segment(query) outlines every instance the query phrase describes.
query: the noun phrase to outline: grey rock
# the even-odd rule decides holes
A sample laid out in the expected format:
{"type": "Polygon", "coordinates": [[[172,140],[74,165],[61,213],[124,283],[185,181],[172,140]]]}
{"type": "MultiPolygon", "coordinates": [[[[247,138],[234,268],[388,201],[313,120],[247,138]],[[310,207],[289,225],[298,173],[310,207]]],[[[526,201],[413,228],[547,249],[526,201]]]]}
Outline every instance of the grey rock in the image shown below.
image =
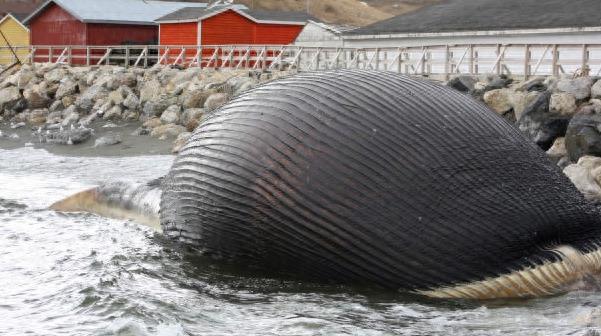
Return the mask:
{"type": "Polygon", "coordinates": [[[538,98],[525,109],[516,125],[522,132],[544,150],[548,150],[551,146],[556,138],[564,136],[571,117],[553,112],[549,111],[549,103],[552,92],[546,91],[538,96],[538,98]]]}
{"type": "Polygon", "coordinates": [[[601,80],[597,80],[591,88],[591,98],[601,98],[601,80]]]}
{"type": "Polygon", "coordinates": [[[115,145],[121,143],[122,141],[121,136],[117,134],[109,133],[95,140],[94,147],[107,146],[115,145]]]}
{"type": "Polygon", "coordinates": [[[47,107],[50,102],[50,99],[47,94],[45,85],[38,84],[24,90],[23,95],[29,107],[34,109],[39,108],[43,108],[47,107]]]}
{"type": "Polygon", "coordinates": [[[551,95],[550,102],[550,111],[558,113],[566,116],[570,116],[576,113],[577,106],[576,103],[576,99],[573,94],[564,92],[556,93],[551,95]]]}
{"type": "Polygon", "coordinates": [[[103,119],[106,120],[117,120],[121,119],[122,114],[122,110],[120,106],[119,105],[115,105],[112,107],[103,114],[103,119]]]}
{"type": "Polygon", "coordinates": [[[42,134],[42,141],[49,143],[55,144],[66,145],[74,145],[82,143],[86,141],[91,137],[92,133],[91,129],[85,128],[75,128],[56,132],[52,132],[49,134],[42,134]]]}
{"type": "Polygon", "coordinates": [[[14,87],[8,87],[0,90],[0,111],[13,108],[21,98],[21,95],[18,88],[13,86],[14,87]]]}
{"type": "Polygon", "coordinates": [[[160,120],[165,124],[177,124],[180,120],[180,113],[181,109],[180,106],[176,105],[170,105],[161,115],[160,120]]]}
{"type": "Polygon", "coordinates": [[[136,95],[132,92],[125,98],[122,104],[125,107],[131,110],[137,110],[140,106],[140,101],[136,95]]]}
{"type": "Polygon", "coordinates": [[[587,98],[591,95],[591,88],[593,84],[591,77],[579,77],[581,78],[569,79],[562,79],[557,82],[557,89],[558,91],[572,94],[577,100],[581,100],[587,98]]]}
{"type": "Polygon", "coordinates": [[[601,156],[601,114],[595,112],[593,106],[584,106],[572,118],[567,128],[565,143],[569,158],[573,162],[577,161],[580,157],[587,155],[601,156]]]}
{"type": "Polygon", "coordinates": [[[56,99],[60,99],[68,95],[72,95],[77,93],[78,91],[78,86],[77,82],[76,82],[70,78],[66,78],[66,79],[61,81],[59,86],[56,92],[55,97],[56,99]]]}
{"type": "Polygon", "coordinates": [[[228,101],[229,97],[226,93],[214,93],[206,99],[204,106],[204,107],[207,111],[211,111],[219,107],[224,104],[228,101]]]}

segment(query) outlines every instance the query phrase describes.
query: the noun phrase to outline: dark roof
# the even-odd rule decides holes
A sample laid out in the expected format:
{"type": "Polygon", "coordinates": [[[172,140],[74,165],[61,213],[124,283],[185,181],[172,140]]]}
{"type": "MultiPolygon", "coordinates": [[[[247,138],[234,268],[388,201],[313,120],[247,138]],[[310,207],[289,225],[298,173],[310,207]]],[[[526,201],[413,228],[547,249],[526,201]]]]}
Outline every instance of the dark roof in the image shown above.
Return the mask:
{"type": "Polygon", "coordinates": [[[14,13],[10,12],[12,13],[4,13],[6,14],[2,15],[2,19],[4,19],[5,16],[10,14],[13,17],[18,21],[22,23],[24,22],[22,21],[26,19],[29,14],[30,13],[14,13]]]}
{"type": "Polygon", "coordinates": [[[155,21],[161,22],[162,21],[179,21],[194,20],[221,11],[228,9],[236,9],[255,19],[257,21],[268,21],[291,22],[305,22],[313,18],[305,12],[273,11],[249,10],[242,6],[242,7],[234,5],[235,6],[219,6],[208,9],[187,7],[183,8],[159,18],[155,21]]]}
{"type": "Polygon", "coordinates": [[[254,18],[260,21],[280,21],[301,22],[305,22],[311,19],[316,19],[311,16],[305,12],[285,11],[276,11],[254,10],[245,10],[245,12],[254,18]]]}
{"type": "Polygon", "coordinates": [[[601,27],[601,0],[447,0],[442,3],[426,7],[413,12],[401,15],[346,33],[348,35],[366,35],[408,33],[428,33],[462,31],[500,30],[521,29],[559,28],[576,27],[601,27]]]}
{"type": "Polygon", "coordinates": [[[29,13],[8,13],[11,15],[17,20],[22,23],[29,15],[29,13]]]}

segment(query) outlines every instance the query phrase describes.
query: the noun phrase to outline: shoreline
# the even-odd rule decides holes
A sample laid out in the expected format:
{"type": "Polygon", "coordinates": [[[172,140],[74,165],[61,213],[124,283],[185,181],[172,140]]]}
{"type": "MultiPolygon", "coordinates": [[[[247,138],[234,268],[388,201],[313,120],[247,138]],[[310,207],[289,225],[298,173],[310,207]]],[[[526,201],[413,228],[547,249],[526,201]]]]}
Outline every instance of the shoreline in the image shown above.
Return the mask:
{"type": "Polygon", "coordinates": [[[0,139],[0,149],[9,150],[28,147],[45,150],[55,155],[85,157],[115,157],[157,155],[176,155],[172,152],[173,144],[173,139],[161,139],[147,135],[134,135],[133,133],[143,125],[138,121],[117,121],[113,122],[103,121],[96,121],[88,126],[93,132],[92,136],[85,142],[71,145],[55,144],[40,141],[36,127],[27,125],[12,130],[9,123],[0,123],[0,131],[3,135],[0,139]],[[115,135],[121,140],[118,144],[95,146],[95,139],[115,135]]]}

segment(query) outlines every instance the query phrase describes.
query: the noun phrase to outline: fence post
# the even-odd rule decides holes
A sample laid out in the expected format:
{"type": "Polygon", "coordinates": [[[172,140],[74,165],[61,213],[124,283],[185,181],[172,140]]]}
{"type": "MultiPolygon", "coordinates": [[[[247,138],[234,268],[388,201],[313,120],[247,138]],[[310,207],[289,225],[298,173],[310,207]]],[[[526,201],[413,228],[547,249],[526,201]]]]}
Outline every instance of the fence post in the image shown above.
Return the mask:
{"type": "Polygon", "coordinates": [[[72,46],[69,46],[68,49],[68,65],[72,66],[72,46]]]}
{"type": "Polygon", "coordinates": [[[90,66],[91,62],[90,56],[91,58],[90,47],[88,46],[86,46],[86,66],[90,66]]]}
{"type": "Polygon", "coordinates": [[[53,53],[53,47],[49,47],[49,51],[48,56],[49,54],[48,62],[51,63],[52,63],[53,53]]]}
{"type": "Polygon", "coordinates": [[[130,46],[126,46],[125,53],[125,68],[128,68],[130,64],[130,46]]]}
{"type": "Polygon", "coordinates": [[[588,63],[588,46],[587,44],[583,44],[582,49],[582,55],[581,74],[583,75],[587,75],[588,63]]]}
{"type": "Polygon", "coordinates": [[[530,71],[530,46],[527,44],[525,44],[524,61],[524,79],[528,79],[530,71]]]}
{"type": "Polygon", "coordinates": [[[474,58],[475,56],[473,44],[472,46],[471,43],[469,47],[470,51],[470,63],[469,61],[470,74],[474,74],[475,72],[475,63],[474,58]]]}
{"type": "Polygon", "coordinates": [[[558,76],[559,72],[558,65],[558,60],[559,56],[558,45],[556,44],[554,45],[553,46],[552,65],[552,75],[554,76],[558,76]]]}

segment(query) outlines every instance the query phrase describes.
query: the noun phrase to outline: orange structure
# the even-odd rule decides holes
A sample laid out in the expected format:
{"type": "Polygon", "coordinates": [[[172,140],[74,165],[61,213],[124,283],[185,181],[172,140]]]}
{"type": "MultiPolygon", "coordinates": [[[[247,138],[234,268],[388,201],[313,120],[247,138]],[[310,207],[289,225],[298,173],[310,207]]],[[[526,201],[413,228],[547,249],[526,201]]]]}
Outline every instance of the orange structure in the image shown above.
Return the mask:
{"type": "Polygon", "coordinates": [[[251,45],[255,44],[266,45],[283,45],[292,44],[310,17],[306,14],[301,12],[285,12],[245,10],[230,6],[209,9],[197,8],[184,8],[162,17],[157,20],[160,26],[159,33],[159,45],[199,45],[203,46],[210,45],[251,45]]]}

